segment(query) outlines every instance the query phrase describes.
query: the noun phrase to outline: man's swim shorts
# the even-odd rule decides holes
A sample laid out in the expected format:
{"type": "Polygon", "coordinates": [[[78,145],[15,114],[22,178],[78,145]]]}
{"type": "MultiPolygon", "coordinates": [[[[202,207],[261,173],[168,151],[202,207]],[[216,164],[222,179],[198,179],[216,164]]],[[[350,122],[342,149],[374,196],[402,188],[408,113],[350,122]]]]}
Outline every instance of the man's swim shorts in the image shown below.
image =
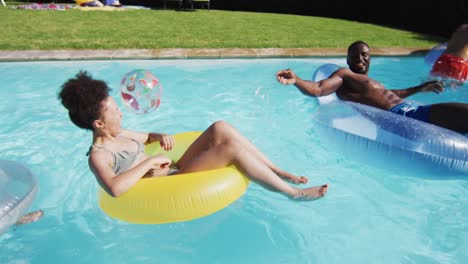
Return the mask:
{"type": "Polygon", "coordinates": [[[452,55],[446,54],[442,54],[436,61],[433,65],[431,72],[431,75],[436,77],[449,78],[455,79],[463,82],[467,79],[468,75],[468,60],[464,59],[452,55]]]}
{"type": "Polygon", "coordinates": [[[391,112],[416,119],[421,121],[428,122],[429,122],[429,115],[430,107],[432,106],[428,105],[420,106],[406,102],[404,102],[395,106],[388,110],[391,112]]]}

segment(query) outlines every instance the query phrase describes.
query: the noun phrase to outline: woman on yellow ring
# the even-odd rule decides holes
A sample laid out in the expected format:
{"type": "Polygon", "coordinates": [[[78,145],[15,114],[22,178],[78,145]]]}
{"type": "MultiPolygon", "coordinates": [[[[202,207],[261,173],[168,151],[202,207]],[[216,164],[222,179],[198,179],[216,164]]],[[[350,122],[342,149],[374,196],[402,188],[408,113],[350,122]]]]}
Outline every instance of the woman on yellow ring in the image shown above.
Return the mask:
{"type": "MultiPolygon", "coordinates": [[[[101,188],[99,195],[99,206],[110,216],[133,223],[160,223],[184,221],[197,218],[211,214],[227,206],[236,200],[246,191],[249,181],[244,175],[233,166],[228,166],[222,168],[206,171],[182,174],[178,177],[150,177],[139,180],[129,191],[118,197],[112,197],[101,188]]],[[[145,152],[149,155],[154,156],[162,153],[173,161],[177,161],[194,141],[200,136],[201,132],[186,132],[174,135],[177,144],[169,151],[163,150],[157,141],[145,146],[145,152]]]]}
{"type": "Polygon", "coordinates": [[[122,114],[116,102],[109,94],[110,87],[103,81],[94,79],[86,72],[79,72],[75,77],[68,80],[62,85],[59,97],[62,103],[68,110],[71,121],[80,128],[91,130],[93,135],[93,143],[89,151],[89,166],[100,184],[107,193],[116,197],[125,193],[141,179],[146,176],[162,176],[204,171],[234,165],[251,179],[270,190],[279,192],[293,199],[312,200],[322,197],[326,193],[328,185],[324,185],[301,189],[289,185],[285,180],[295,183],[307,183],[307,178],[295,176],[277,167],[249,141],[230,125],[222,121],[215,122],[192,143],[175,164],[168,158],[162,154],[150,156],[144,152],[144,144],[159,141],[163,149],[167,151],[171,150],[176,143],[172,136],[159,133],[145,133],[121,129],[122,114]]]}

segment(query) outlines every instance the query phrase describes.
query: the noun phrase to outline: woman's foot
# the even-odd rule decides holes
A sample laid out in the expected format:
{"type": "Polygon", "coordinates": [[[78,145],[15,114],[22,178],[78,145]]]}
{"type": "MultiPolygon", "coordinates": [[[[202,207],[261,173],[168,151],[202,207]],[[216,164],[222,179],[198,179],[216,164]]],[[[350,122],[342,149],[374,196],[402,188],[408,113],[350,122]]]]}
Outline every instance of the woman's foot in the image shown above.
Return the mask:
{"type": "Polygon", "coordinates": [[[326,193],[328,188],[328,183],[324,185],[311,187],[310,188],[298,189],[298,193],[295,195],[290,198],[296,200],[301,201],[310,201],[318,199],[323,197],[326,193]]]}
{"type": "Polygon", "coordinates": [[[20,225],[32,223],[37,221],[43,216],[44,212],[41,210],[36,210],[38,211],[34,211],[22,216],[16,223],[16,225],[20,225]]]}

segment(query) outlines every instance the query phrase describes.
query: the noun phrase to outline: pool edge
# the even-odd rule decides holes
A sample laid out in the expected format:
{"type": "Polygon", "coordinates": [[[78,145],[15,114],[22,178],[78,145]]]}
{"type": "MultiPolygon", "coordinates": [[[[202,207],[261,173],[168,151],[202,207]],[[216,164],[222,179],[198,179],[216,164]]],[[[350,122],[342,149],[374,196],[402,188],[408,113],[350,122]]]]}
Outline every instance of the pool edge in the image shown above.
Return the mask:
{"type": "MultiPolygon", "coordinates": [[[[188,49],[177,48],[173,49],[127,49],[105,50],[26,50],[0,51],[0,61],[19,61],[42,60],[111,60],[134,59],[201,59],[205,58],[209,59],[248,58],[295,58],[318,57],[346,56],[346,49],[342,48],[259,48],[245,49],[237,48],[205,49],[201,48],[193,49],[188,49]]],[[[377,56],[397,56],[420,55],[430,51],[426,48],[376,48],[372,50],[372,55],[377,56]]]]}

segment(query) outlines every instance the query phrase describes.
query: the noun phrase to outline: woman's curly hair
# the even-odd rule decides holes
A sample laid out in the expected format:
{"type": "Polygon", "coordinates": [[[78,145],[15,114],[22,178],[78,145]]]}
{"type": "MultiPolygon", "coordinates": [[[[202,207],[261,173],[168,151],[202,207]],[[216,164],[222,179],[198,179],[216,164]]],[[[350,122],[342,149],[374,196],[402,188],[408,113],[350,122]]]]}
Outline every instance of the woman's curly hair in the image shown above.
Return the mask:
{"type": "Polygon", "coordinates": [[[61,87],[58,97],[62,104],[68,111],[71,121],[78,127],[85,129],[93,130],[93,122],[100,118],[101,106],[102,101],[108,97],[111,89],[108,87],[107,83],[101,80],[94,80],[91,75],[84,71],[80,71],[75,77],[66,81],[61,87]]]}

